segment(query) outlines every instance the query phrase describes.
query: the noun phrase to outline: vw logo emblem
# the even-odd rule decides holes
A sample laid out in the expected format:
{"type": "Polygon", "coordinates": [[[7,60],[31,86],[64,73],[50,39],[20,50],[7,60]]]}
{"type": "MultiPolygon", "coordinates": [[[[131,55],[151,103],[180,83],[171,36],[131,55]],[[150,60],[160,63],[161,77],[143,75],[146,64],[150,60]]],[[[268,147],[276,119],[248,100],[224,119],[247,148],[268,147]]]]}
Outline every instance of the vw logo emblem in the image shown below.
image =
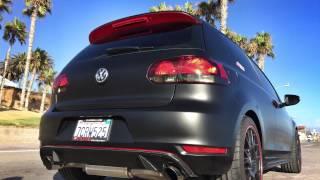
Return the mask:
{"type": "Polygon", "coordinates": [[[102,83],[105,82],[108,77],[109,74],[106,68],[100,68],[96,73],[95,78],[98,83],[102,83]]]}

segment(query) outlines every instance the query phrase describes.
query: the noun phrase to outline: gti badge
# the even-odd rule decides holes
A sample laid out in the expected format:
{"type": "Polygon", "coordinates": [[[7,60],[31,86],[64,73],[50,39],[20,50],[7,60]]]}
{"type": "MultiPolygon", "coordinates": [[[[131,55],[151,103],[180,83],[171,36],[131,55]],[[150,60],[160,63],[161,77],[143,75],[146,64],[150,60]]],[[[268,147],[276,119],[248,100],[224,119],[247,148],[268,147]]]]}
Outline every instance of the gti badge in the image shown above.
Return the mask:
{"type": "Polygon", "coordinates": [[[109,74],[106,68],[100,68],[96,73],[95,77],[97,82],[100,83],[104,83],[108,77],[109,74]]]}

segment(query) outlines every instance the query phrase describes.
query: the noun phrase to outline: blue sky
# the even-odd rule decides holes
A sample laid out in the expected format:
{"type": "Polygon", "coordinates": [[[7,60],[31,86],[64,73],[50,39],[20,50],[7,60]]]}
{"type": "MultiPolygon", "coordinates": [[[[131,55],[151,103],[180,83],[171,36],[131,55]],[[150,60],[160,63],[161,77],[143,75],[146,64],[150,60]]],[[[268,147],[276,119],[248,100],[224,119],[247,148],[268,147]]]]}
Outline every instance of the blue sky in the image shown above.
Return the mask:
{"type": "MultiPolygon", "coordinates": [[[[231,4],[229,10],[228,26],[233,30],[239,33],[250,37],[254,36],[256,32],[261,31],[269,32],[273,38],[276,56],[275,60],[267,59],[265,72],[277,89],[278,92],[281,97],[285,94],[297,94],[301,96],[301,104],[286,108],[299,124],[303,124],[320,127],[320,107],[318,103],[320,100],[320,85],[319,81],[320,57],[319,35],[320,29],[320,1],[316,0],[309,0],[304,3],[299,0],[291,0],[290,3],[286,0],[236,0],[235,3],[231,4]],[[285,83],[290,83],[290,87],[282,87],[285,83]]],[[[36,30],[35,43],[34,47],[40,47],[48,51],[54,59],[56,70],[59,71],[82,49],[88,45],[88,35],[91,30],[100,25],[112,20],[148,11],[149,7],[158,4],[163,1],[157,0],[121,0],[115,1],[103,0],[92,0],[88,1],[76,0],[53,0],[53,6],[52,15],[38,21],[36,30]]],[[[13,11],[11,15],[4,15],[4,21],[12,20],[15,16],[23,20],[29,26],[30,20],[21,14],[24,5],[22,0],[18,1],[14,1],[13,11]]],[[[8,46],[4,41],[0,41],[0,59],[4,59],[6,50],[8,46]]],[[[26,46],[17,45],[14,46],[13,53],[26,51],[26,46]]],[[[171,0],[166,3],[172,5],[179,4],[183,4],[185,0],[171,0]]],[[[201,0],[189,0],[193,3],[197,3],[201,0]]]]}

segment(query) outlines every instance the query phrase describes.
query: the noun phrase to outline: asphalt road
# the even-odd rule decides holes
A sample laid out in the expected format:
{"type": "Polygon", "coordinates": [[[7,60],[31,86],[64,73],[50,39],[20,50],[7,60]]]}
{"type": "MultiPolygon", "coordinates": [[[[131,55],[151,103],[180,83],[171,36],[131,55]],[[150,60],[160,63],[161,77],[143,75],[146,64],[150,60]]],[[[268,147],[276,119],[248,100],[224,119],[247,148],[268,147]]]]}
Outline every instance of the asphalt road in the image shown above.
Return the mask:
{"type": "MultiPolygon", "coordinates": [[[[30,148],[26,149],[22,147],[12,149],[7,147],[5,148],[0,146],[0,180],[59,180],[63,180],[59,174],[55,171],[48,171],[43,167],[40,159],[38,150],[30,148]]],[[[290,179],[313,180],[320,180],[320,144],[305,144],[302,149],[303,155],[303,168],[302,173],[298,174],[289,174],[271,171],[265,174],[264,177],[265,180],[290,179]]]]}

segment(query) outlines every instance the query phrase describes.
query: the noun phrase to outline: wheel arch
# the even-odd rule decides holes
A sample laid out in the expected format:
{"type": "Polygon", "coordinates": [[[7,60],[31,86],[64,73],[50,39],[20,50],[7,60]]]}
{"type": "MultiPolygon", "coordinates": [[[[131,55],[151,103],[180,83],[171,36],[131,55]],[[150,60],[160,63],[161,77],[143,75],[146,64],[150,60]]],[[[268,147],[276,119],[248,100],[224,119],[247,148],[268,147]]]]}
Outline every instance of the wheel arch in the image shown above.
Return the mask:
{"type": "Polygon", "coordinates": [[[265,133],[263,119],[261,114],[257,106],[246,104],[241,110],[238,116],[238,118],[236,126],[235,135],[234,137],[236,137],[239,132],[242,121],[244,116],[249,116],[254,122],[257,127],[260,137],[261,144],[263,150],[265,145],[264,143],[266,142],[265,139],[265,133]]]}
{"type": "Polygon", "coordinates": [[[292,119],[292,124],[295,130],[298,131],[298,127],[295,121],[292,119]]]}
{"type": "Polygon", "coordinates": [[[248,110],[245,114],[247,116],[251,118],[254,122],[258,130],[258,131],[260,138],[261,144],[263,147],[263,136],[261,128],[261,124],[259,119],[256,113],[252,110],[248,110]]]}

